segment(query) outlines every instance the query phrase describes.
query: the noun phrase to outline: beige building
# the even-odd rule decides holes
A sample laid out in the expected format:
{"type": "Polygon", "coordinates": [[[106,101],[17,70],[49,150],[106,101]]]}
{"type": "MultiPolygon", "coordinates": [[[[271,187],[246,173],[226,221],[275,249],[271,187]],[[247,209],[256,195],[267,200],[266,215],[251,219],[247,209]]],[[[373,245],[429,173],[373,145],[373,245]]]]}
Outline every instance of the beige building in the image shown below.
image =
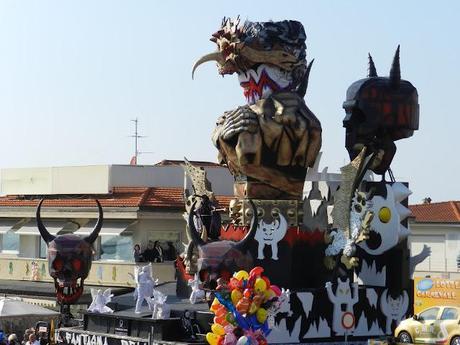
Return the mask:
{"type": "Polygon", "coordinates": [[[409,221],[411,231],[410,242],[412,255],[417,254],[422,250],[424,245],[431,247],[431,255],[423,262],[416,267],[414,276],[419,277],[423,277],[428,276],[456,280],[460,279],[460,270],[458,263],[460,252],[460,201],[447,201],[449,202],[428,203],[409,206],[412,212],[412,216],[409,221]]]}
{"type": "MultiPolygon", "coordinates": [[[[138,243],[144,251],[149,241],[159,241],[163,248],[164,263],[154,263],[154,273],[161,281],[174,280],[173,252],[170,245],[178,251],[182,251],[182,242],[186,242],[185,235],[185,222],[182,215],[184,211],[184,189],[192,190],[179,161],[164,161],[154,166],[104,165],[99,166],[8,169],[1,170],[0,225],[0,279],[15,280],[37,280],[50,281],[46,259],[46,245],[40,237],[35,221],[36,206],[41,198],[47,198],[42,207],[42,219],[52,234],[73,233],[86,236],[92,229],[98,215],[94,198],[100,201],[104,211],[104,225],[95,246],[96,253],[91,272],[87,280],[88,284],[116,286],[134,286],[133,274],[134,268],[133,246],[138,243]]],[[[223,205],[227,205],[233,193],[233,179],[228,170],[212,163],[197,162],[204,166],[218,201],[223,205]]]]}

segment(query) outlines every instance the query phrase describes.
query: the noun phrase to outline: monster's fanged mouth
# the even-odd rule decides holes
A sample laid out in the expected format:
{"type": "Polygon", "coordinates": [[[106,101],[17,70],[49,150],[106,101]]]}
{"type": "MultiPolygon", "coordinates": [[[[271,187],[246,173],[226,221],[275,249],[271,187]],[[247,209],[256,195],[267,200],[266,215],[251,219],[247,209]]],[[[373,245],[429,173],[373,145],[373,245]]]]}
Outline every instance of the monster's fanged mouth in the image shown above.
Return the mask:
{"type": "Polygon", "coordinates": [[[369,239],[366,240],[366,243],[370,250],[375,250],[380,247],[382,243],[382,239],[381,235],[377,232],[373,230],[369,232],[369,239]]]}
{"type": "Polygon", "coordinates": [[[59,303],[67,304],[71,304],[75,302],[79,299],[83,292],[84,285],[82,279],[74,280],[70,282],[65,282],[58,279],[55,282],[55,286],[57,297],[59,303]]]}

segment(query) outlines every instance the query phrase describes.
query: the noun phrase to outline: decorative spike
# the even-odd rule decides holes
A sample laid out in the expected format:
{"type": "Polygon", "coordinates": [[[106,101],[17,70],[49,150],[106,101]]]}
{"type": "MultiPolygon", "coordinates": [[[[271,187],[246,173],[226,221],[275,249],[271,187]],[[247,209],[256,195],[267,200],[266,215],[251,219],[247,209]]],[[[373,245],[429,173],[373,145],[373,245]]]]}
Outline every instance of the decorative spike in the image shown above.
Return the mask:
{"type": "Polygon", "coordinates": [[[412,212],[407,208],[399,203],[396,204],[396,209],[399,215],[400,219],[400,221],[402,221],[408,217],[409,216],[410,216],[412,212]]]}
{"type": "Polygon", "coordinates": [[[395,201],[398,203],[402,201],[412,194],[412,192],[403,184],[399,182],[391,184],[391,187],[393,191],[395,201]]]}
{"type": "Polygon", "coordinates": [[[400,225],[399,234],[399,240],[400,242],[408,237],[411,233],[411,231],[406,227],[402,225],[400,225]]]}
{"type": "Polygon", "coordinates": [[[399,87],[400,82],[401,78],[400,65],[400,46],[398,45],[393,61],[389,76],[391,85],[396,88],[399,87]]]}
{"type": "Polygon", "coordinates": [[[368,76],[369,78],[374,77],[378,77],[376,69],[374,62],[370,53],[368,53],[369,64],[368,71],[368,76]]]}

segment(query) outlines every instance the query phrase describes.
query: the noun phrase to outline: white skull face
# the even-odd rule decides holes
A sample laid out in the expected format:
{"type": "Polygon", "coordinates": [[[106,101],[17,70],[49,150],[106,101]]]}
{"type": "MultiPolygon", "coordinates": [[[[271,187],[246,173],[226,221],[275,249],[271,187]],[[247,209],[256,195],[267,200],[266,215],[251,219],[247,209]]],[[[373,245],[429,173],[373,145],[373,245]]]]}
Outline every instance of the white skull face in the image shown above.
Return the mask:
{"type": "Polygon", "coordinates": [[[259,226],[255,237],[257,241],[267,244],[277,243],[285,236],[287,228],[287,224],[286,220],[283,215],[279,215],[279,217],[274,219],[272,223],[265,223],[262,219],[259,223],[259,226]]]}
{"type": "Polygon", "coordinates": [[[405,186],[400,183],[396,183],[391,186],[387,184],[386,189],[387,194],[386,198],[377,195],[372,198],[370,205],[370,209],[374,215],[371,223],[370,230],[369,239],[358,244],[367,252],[372,255],[379,255],[392,248],[398,244],[403,238],[407,237],[409,230],[400,224],[411,212],[399,202],[404,199],[411,193],[405,186]]]}

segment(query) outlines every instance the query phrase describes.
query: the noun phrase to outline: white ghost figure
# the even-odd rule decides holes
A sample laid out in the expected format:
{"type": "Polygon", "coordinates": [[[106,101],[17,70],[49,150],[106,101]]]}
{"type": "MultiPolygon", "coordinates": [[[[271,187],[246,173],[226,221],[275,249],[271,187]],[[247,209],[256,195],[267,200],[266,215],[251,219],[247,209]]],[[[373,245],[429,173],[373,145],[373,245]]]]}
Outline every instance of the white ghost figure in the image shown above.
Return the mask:
{"type": "Polygon", "coordinates": [[[187,284],[191,287],[192,291],[190,297],[190,303],[195,304],[205,299],[205,294],[204,290],[200,289],[200,286],[201,282],[198,276],[198,274],[194,274],[194,279],[189,279],[187,284]]]}
{"type": "Polygon", "coordinates": [[[92,302],[88,308],[88,311],[96,313],[111,313],[114,311],[109,307],[106,305],[110,302],[113,295],[110,288],[105,290],[103,293],[101,289],[97,289],[93,288],[91,290],[92,302]]]}
{"type": "Polygon", "coordinates": [[[388,295],[388,289],[385,289],[381,295],[380,304],[380,308],[382,312],[386,317],[386,333],[384,334],[390,335],[392,334],[391,325],[393,320],[395,320],[397,325],[405,317],[409,304],[409,300],[407,292],[403,291],[402,295],[399,296],[395,299],[388,295]]]}
{"type": "Polygon", "coordinates": [[[336,335],[343,335],[347,332],[352,332],[354,327],[348,330],[344,328],[342,322],[344,317],[351,314],[354,318],[353,306],[358,302],[358,284],[356,283],[350,284],[348,277],[345,281],[338,279],[337,283],[337,287],[335,295],[332,290],[332,282],[327,282],[325,287],[330,301],[333,305],[333,323],[332,328],[336,335]]]}
{"type": "Polygon", "coordinates": [[[409,235],[409,230],[400,223],[411,214],[410,210],[399,203],[412,193],[408,188],[401,183],[395,183],[392,185],[386,184],[386,198],[378,195],[374,196],[370,203],[370,210],[374,215],[370,225],[369,240],[363,241],[357,244],[368,253],[372,255],[380,255],[395,246],[409,235]]]}
{"type": "Polygon", "coordinates": [[[134,297],[136,301],[135,313],[140,313],[144,299],[150,307],[150,297],[152,296],[153,292],[155,286],[158,281],[158,279],[154,281],[151,274],[151,265],[147,265],[142,267],[135,267],[135,280],[137,284],[136,288],[134,292],[134,297]]]}
{"type": "Polygon", "coordinates": [[[272,260],[278,260],[278,244],[284,237],[287,231],[288,224],[286,220],[282,214],[279,214],[279,217],[275,218],[272,223],[265,223],[262,218],[259,222],[258,228],[255,235],[255,239],[258,243],[258,259],[261,260],[265,258],[263,252],[265,245],[270,245],[272,252],[272,260]]]}
{"type": "Polygon", "coordinates": [[[167,296],[168,295],[166,295],[160,291],[155,289],[154,291],[153,289],[153,297],[149,298],[150,302],[149,305],[150,309],[152,312],[152,319],[165,319],[170,317],[170,306],[166,304],[167,296]]]}

